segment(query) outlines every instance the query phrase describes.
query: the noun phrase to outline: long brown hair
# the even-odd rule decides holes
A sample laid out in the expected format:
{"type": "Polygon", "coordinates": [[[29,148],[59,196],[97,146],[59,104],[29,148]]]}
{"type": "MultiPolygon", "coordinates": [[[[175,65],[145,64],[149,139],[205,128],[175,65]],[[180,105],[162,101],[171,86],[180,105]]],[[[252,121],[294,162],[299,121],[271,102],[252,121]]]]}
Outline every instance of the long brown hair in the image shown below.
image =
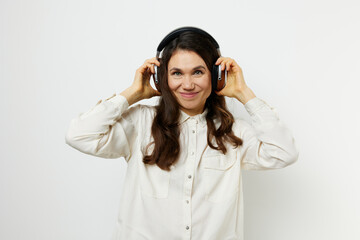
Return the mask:
{"type": "MultiPolygon", "coordinates": [[[[146,148],[146,152],[151,145],[154,144],[153,152],[149,155],[144,155],[143,162],[146,164],[157,164],[161,169],[170,171],[170,166],[176,162],[180,153],[180,147],[179,138],[180,132],[179,123],[180,109],[179,104],[168,86],[168,63],[174,52],[178,50],[186,50],[195,52],[205,61],[207,68],[211,71],[213,66],[218,58],[220,57],[215,47],[211,41],[202,35],[194,32],[184,32],[168,44],[164,49],[160,60],[159,77],[159,85],[161,93],[160,101],[156,108],[156,114],[153,121],[151,131],[154,141],[148,144],[146,148]]],[[[242,140],[234,135],[232,128],[234,121],[234,117],[227,109],[224,97],[218,95],[212,91],[205,104],[205,109],[209,109],[206,115],[207,127],[207,141],[209,146],[214,149],[219,150],[225,155],[227,150],[224,144],[225,140],[229,142],[235,147],[242,145],[242,140]],[[221,123],[218,129],[216,129],[214,119],[219,119],[221,123]],[[218,146],[214,146],[211,141],[214,137],[217,145],[218,146]]]]}

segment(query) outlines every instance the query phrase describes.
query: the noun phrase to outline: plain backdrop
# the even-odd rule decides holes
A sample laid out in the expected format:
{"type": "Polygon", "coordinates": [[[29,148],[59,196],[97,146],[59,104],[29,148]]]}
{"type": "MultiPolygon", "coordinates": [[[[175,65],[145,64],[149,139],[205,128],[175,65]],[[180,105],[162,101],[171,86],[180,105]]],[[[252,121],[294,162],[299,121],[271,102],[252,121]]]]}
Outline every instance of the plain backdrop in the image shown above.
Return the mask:
{"type": "MultiPolygon", "coordinates": [[[[272,0],[177,1],[53,0],[0,0],[0,110],[1,141],[0,148],[0,240],[30,239],[35,240],[86,240],[110,239],[117,216],[119,200],[127,167],[124,159],[104,159],[81,153],[65,144],[65,135],[71,119],[88,110],[100,100],[122,91],[132,83],[135,71],[147,58],[154,57],[157,45],[167,33],[178,27],[191,25],[202,28],[212,34],[220,45],[223,56],[234,58],[243,69],[245,80],[257,96],[276,108],[280,117],[292,131],[300,151],[299,161],[288,168],[274,171],[244,172],[245,240],[360,240],[360,158],[358,153],[360,133],[359,89],[360,71],[360,3],[356,0],[272,0]]],[[[236,116],[249,118],[241,103],[228,99],[229,107],[236,116]]]]}

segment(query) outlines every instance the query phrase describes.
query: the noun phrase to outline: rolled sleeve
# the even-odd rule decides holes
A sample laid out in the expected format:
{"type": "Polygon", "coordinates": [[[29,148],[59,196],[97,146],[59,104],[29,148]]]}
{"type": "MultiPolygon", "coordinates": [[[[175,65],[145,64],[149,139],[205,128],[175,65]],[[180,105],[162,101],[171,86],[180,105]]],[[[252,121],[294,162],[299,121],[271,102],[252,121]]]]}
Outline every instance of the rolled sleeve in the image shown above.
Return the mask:
{"type": "Polygon", "coordinates": [[[272,107],[263,100],[258,98],[253,98],[246,103],[245,107],[251,118],[251,125],[244,121],[241,122],[242,128],[241,138],[243,139],[243,145],[241,149],[242,153],[242,160],[243,169],[248,170],[257,170],[276,169],[285,167],[297,161],[299,152],[294,139],[292,133],[280,119],[276,109],[272,107]]]}
{"type": "Polygon", "coordinates": [[[133,119],[131,115],[136,115],[136,108],[129,108],[129,104],[124,96],[114,94],[113,96],[103,101],[101,100],[92,108],[87,112],[79,114],[76,118],[72,119],[65,138],[66,143],[76,149],[84,153],[104,158],[112,158],[125,157],[127,160],[131,152],[131,146],[133,143],[137,134],[133,119]]]}

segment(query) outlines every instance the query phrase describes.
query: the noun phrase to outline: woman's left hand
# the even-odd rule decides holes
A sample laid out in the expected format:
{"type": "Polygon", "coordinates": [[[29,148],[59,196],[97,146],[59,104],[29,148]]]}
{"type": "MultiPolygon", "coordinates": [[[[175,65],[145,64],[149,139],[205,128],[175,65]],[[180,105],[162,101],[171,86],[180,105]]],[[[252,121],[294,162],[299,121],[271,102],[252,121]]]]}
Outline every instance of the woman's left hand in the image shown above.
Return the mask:
{"type": "Polygon", "coordinates": [[[225,87],[220,91],[215,91],[218,95],[236,98],[244,104],[251,99],[255,97],[255,95],[245,82],[242,70],[235,60],[231,58],[225,57],[219,57],[215,64],[217,65],[221,65],[221,71],[227,70],[227,82],[225,87]]]}

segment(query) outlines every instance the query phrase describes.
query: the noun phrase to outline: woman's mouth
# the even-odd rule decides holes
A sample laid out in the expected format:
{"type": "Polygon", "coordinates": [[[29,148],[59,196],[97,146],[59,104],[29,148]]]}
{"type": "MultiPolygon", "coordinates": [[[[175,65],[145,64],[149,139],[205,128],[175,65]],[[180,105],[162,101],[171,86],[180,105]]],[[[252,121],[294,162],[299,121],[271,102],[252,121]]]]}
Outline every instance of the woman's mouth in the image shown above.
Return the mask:
{"type": "Polygon", "coordinates": [[[192,93],[180,93],[181,96],[185,98],[191,98],[195,97],[198,93],[199,92],[196,92],[192,93]]]}

